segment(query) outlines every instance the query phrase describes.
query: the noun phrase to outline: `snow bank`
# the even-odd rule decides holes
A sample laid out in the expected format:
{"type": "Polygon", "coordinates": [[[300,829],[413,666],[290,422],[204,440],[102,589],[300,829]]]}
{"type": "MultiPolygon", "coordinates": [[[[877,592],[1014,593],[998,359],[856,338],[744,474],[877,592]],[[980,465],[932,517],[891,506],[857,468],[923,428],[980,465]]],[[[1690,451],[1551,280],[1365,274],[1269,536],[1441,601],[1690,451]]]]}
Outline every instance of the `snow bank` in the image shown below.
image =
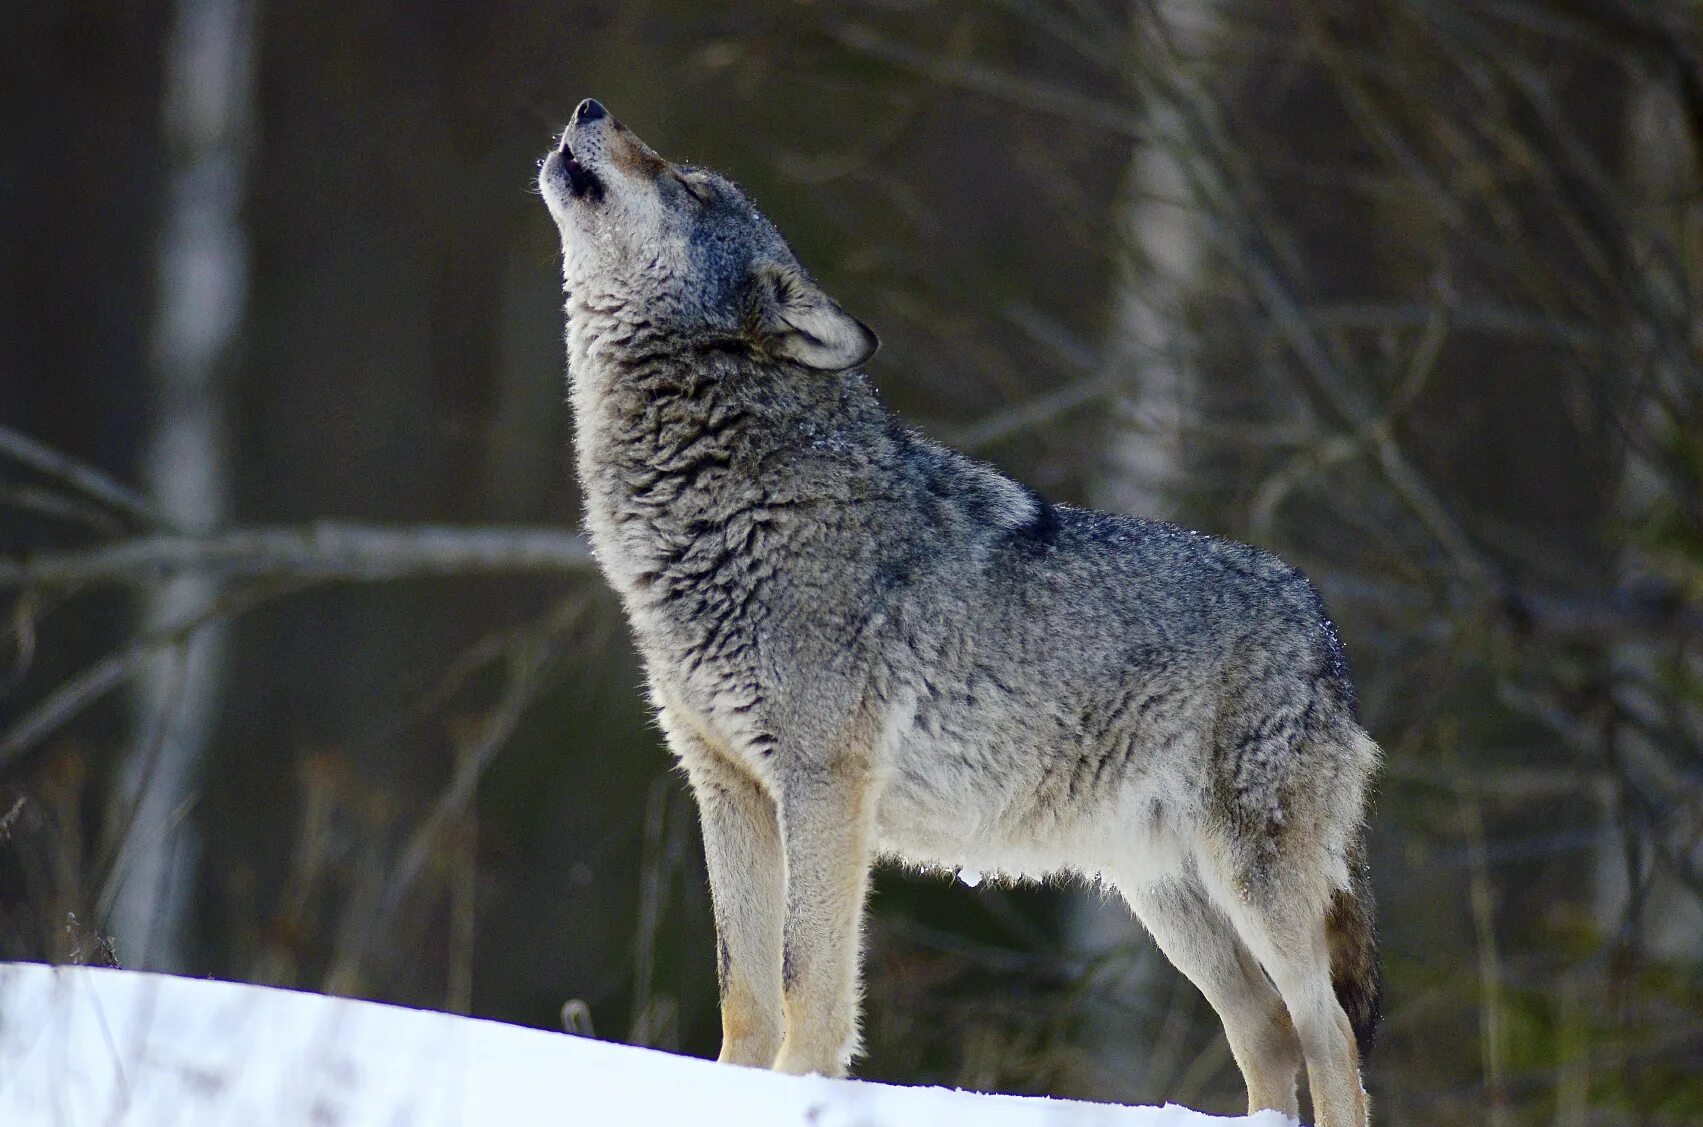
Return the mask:
{"type": "Polygon", "coordinates": [[[101,969],[0,964],[0,1125],[227,1125],[242,1127],[281,1124],[344,1127],[529,1124],[613,1125],[690,1124],[694,1127],[1127,1127],[1285,1126],[1275,1112],[1248,1119],[1219,1119],[1179,1108],[1132,1108],[816,1078],[796,1078],[487,1021],[257,986],[101,969]]]}

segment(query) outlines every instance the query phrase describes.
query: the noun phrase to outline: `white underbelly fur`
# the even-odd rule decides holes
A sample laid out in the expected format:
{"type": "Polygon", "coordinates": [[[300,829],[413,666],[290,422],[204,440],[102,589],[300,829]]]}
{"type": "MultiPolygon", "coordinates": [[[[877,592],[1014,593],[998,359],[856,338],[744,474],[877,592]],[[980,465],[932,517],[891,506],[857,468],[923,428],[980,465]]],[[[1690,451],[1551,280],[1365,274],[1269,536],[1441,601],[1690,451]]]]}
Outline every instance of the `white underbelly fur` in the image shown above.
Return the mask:
{"type": "MultiPolygon", "coordinates": [[[[976,751],[949,740],[920,741],[914,729],[888,743],[877,811],[878,850],[885,858],[925,869],[972,871],[992,877],[1031,881],[1070,874],[1125,885],[1154,883],[1194,861],[1185,834],[1179,833],[1195,816],[1194,800],[1164,768],[1150,769],[1106,792],[1088,796],[1045,818],[1024,816],[1034,796],[1026,772],[942,768],[976,751]]],[[[1036,748],[1031,754],[1037,770],[1049,751],[1036,748]]]]}

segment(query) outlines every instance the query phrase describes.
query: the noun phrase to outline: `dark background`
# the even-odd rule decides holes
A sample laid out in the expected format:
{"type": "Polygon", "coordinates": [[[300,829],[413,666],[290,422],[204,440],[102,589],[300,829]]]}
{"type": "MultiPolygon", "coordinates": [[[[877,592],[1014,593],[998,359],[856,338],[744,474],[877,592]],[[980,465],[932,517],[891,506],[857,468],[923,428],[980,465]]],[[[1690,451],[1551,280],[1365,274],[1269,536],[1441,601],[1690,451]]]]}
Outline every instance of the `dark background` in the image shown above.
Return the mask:
{"type": "MultiPolygon", "coordinates": [[[[121,964],[343,992],[713,1055],[717,1039],[710,917],[692,805],[651,726],[619,612],[599,578],[565,551],[542,567],[444,561],[423,525],[500,549],[526,528],[572,532],[579,516],[563,381],[557,235],[530,180],[575,103],[593,93],[665,155],[718,166],[746,185],[833,293],[884,338],[872,375],[904,417],[1066,500],[1170,517],[1271,548],[1313,574],[1348,643],[1367,725],[1386,749],[1372,836],[1390,1006],[1367,1079],[1382,1123],[1679,1124],[1703,1115],[1703,199],[1703,8],[1689,0],[925,0],[546,3],[45,0],[9,10],[0,63],[0,956],[121,964]],[[305,530],[326,519],[385,540],[389,568],[335,561],[305,530]],[[300,535],[306,549],[217,556],[211,549],[258,528],[300,535]]],[[[979,889],[883,871],[868,922],[867,1078],[1239,1110],[1241,1084],[1211,1013],[1118,907],[1081,888],[979,889]]]]}

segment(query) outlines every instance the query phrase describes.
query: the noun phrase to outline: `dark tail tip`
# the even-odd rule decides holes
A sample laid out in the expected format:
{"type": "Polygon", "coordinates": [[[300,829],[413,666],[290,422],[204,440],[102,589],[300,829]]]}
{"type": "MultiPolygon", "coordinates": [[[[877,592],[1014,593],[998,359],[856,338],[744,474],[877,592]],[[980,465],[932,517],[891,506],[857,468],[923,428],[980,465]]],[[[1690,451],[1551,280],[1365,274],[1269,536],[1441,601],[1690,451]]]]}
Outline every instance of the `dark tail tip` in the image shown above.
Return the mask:
{"type": "Polygon", "coordinates": [[[1353,888],[1335,893],[1326,919],[1333,989],[1351,1024],[1362,1061],[1370,1055],[1381,1017],[1382,983],[1373,924],[1374,904],[1363,875],[1357,874],[1353,888]]]}

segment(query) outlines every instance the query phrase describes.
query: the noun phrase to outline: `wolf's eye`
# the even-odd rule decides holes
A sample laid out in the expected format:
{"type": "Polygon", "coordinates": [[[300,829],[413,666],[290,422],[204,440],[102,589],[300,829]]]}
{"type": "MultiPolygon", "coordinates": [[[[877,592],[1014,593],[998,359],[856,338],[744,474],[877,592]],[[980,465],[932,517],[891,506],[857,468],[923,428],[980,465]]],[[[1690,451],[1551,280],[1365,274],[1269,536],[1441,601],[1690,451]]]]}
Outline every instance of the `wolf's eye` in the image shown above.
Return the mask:
{"type": "Polygon", "coordinates": [[[708,205],[712,198],[712,190],[706,181],[696,180],[690,177],[677,175],[676,179],[697,202],[702,205],[708,205]]]}

